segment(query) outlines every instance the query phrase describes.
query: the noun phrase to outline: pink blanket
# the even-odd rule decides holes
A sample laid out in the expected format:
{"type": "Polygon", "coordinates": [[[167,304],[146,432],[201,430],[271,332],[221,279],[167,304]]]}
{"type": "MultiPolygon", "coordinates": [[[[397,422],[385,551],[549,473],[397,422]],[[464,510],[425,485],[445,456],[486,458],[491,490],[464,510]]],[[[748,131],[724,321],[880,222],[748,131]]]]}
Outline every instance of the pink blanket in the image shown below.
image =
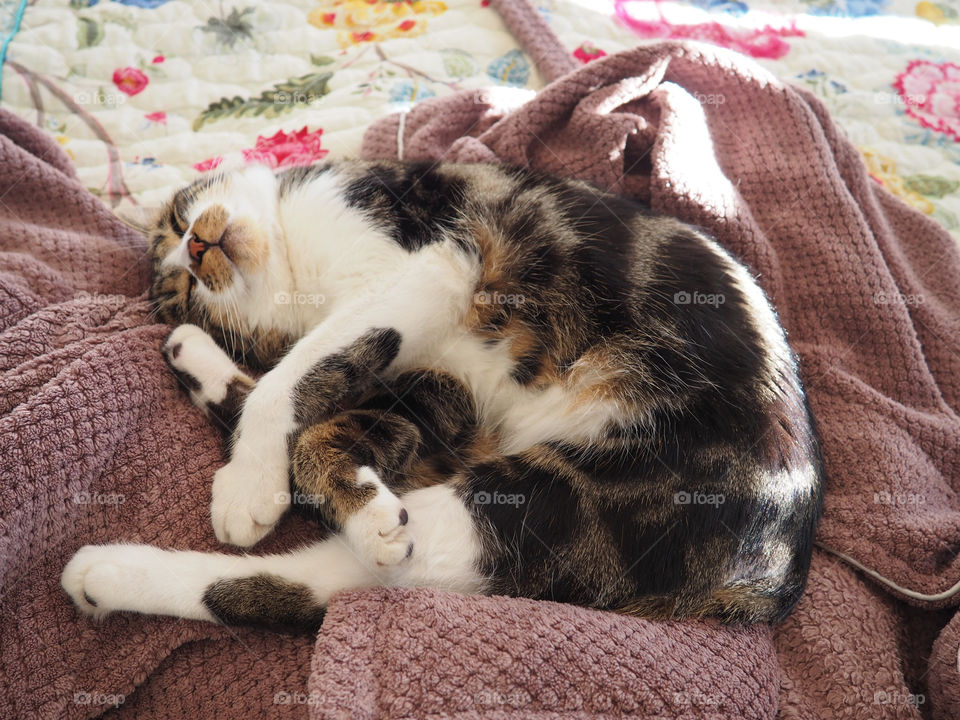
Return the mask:
{"type": "MultiPolygon", "coordinates": [[[[637,714],[649,717],[772,718],[915,718],[960,716],[957,597],[947,592],[960,576],[960,500],[960,448],[958,339],[960,256],[945,231],[878,188],[816,100],[775,80],[750,61],[724,51],[661,42],[596,62],[558,80],[524,107],[498,97],[450,96],[373,125],[366,137],[366,155],[417,157],[507,161],[587,178],[706,227],[759,274],[797,348],[824,442],[830,482],[820,542],[898,584],[901,592],[875,582],[824,550],[815,554],[808,593],[790,618],[776,629],[724,627],[711,623],[655,623],[548,603],[398,590],[345,593],[335,598],[317,640],[158,618],[118,615],[98,625],[78,617],[57,584],[64,562],[83,543],[124,540],[203,550],[217,547],[207,517],[210,478],[223,459],[217,434],[174,383],[158,352],[168,328],[149,323],[143,243],[82,188],[62,151],[44,133],[0,112],[0,474],[0,559],[3,599],[0,608],[0,717],[316,717],[442,716],[541,717],[637,714]]],[[[512,2],[503,11],[546,73],[556,76],[572,66],[526,2],[512,2]]],[[[307,523],[287,520],[259,552],[288,547],[316,534],[307,523]]]]}

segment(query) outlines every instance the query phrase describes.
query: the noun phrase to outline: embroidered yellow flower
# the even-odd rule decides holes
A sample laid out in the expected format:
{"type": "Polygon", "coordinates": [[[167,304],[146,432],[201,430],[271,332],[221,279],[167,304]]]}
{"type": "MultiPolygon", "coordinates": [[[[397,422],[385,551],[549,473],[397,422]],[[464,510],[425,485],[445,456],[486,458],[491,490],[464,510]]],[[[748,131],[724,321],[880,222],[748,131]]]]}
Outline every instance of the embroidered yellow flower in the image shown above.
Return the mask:
{"type": "Polygon", "coordinates": [[[922,0],[915,6],[915,12],[916,16],[938,25],[955,21],[957,17],[957,11],[945,3],[935,3],[928,0],[922,0]]]}
{"type": "Polygon", "coordinates": [[[71,140],[71,138],[67,136],[62,134],[55,135],[55,139],[60,146],[64,148],[65,151],[75,163],[76,159],[72,151],[67,145],[71,140]]]}
{"type": "Polygon", "coordinates": [[[438,0],[327,0],[308,14],[308,22],[320,29],[338,29],[338,43],[344,48],[364,42],[377,42],[388,39],[422,34],[426,29],[427,19],[438,16],[447,10],[445,3],[438,0]]]}
{"type": "Polygon", "coordinates": [[[861,148],[861,152],[870,174],[888,190],[902,199],[911,206],[929,215],[934,212],[934,205],[923,196],[907,187],[903,178],[898,175],[895,161],[888,157],[881,155],[873,150],[861,148]]]}

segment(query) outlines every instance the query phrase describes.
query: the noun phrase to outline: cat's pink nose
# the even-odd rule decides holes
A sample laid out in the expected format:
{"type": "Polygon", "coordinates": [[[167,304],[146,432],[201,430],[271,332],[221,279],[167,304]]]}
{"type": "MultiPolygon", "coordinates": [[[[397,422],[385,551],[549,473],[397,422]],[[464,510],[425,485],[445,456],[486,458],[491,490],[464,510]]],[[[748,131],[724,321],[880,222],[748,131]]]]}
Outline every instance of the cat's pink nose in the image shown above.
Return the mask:
{"type": "Polygon", "coordinates": [[[209,248],[210,244],[204,241],[199,239],[196,235],[192,235],[188,241],[188,252],[192,260],[199,263],[205,251],[209,248]]]}

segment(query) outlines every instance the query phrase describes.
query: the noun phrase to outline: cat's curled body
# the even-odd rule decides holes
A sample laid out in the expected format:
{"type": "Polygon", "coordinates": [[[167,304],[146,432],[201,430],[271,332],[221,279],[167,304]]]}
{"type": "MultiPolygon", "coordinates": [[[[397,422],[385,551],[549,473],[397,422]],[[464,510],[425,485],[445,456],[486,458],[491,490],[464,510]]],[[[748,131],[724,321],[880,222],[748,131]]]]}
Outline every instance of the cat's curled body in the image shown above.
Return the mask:
{"type": "Polygon", "coordinates": [[[64,569],[62,584],[80,609],[94,615],[123,610],[295,629],[316,628],[332,593],[373,585],[406,585],[557,600],[655,618],[715,616],[727,621],[779,621],[803,593],[821,501],[823,472],[816,436],[791,351],[769,303],[744,267],[698,230],[582,183],[493,166],[342,162],[278,172],[258,167],[203,177],[174,196],[150,232],[154,272],[152,292],[161,319],[177,326],[163,350],[197,403],[229,431],[231,459],[213,478],[211,513],[215,534],[223,542],[250,547],[270,531],[292,501],[337,532],[290,554],[259,557],[163,550],[139,545],[87,546],[64,569]],[[256,383],[233,362],[270,370],[256,383]]]}

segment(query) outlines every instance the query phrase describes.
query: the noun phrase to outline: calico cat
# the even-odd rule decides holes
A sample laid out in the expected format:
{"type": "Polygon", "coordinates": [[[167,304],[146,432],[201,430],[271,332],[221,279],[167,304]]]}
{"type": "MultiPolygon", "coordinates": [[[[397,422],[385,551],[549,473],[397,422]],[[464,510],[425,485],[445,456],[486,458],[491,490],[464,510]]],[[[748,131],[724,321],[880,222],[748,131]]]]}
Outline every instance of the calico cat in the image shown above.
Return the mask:
{"type": "Polygon", "coordinates": [[[61,583],[82,613],[133,611],[298,631],[317,629],[330,596],[340,590],[369,586],[417,586],[560,601],[650,618],[714,616],[729,622],[775,622],[784,618],[802,595],[821,506],[823,470],[816,434],[792,353],[770,305],[748,271],[708,237],[691,227],[581,182],[495,166],[343,161],[275,172],[263,167],[209,174],[176,193],[150,231],[154,299],[159,317],[175,327],[163,351],[191,397],[228,433],[231,459],[213,478],[211,517],[219,541],[247,548],[268,534],[291,504],[336,531],[324,540],[288,554],[261,557],[165,550],[135,544],[80,548],[63,572],[61,583]],[[235,363],[267,371],[257,382],[235,363]]]}

